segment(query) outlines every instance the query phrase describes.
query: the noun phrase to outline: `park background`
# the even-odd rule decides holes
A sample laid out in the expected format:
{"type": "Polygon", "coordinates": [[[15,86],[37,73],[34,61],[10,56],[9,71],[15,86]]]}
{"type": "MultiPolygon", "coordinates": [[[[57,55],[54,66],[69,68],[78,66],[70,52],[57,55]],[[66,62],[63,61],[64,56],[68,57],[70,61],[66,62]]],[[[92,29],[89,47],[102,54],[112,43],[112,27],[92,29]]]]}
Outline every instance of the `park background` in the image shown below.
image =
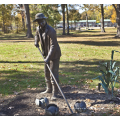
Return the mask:
{"type": "MultiPolygon", "coordinates": [[[[34,45],[34,37],[37,24],[33,22],[35,15],[39,12],[43,13],[48,18],[47,22],[56,30],[58,43],[59,43],[62,53],[60,61],[60,67],[59,71],[60,83],[61,86],[67,86],[69,85],[83,89],[98,90],[98,83],[100,83],[99,79],[92,80],[96,77],[102,74],[98,71],[101,69],[100,62],[109,62],[111,59],[111,51],[114,50],[119,51],[120,23],[120,14],[119,10],[120,8],[120,4],[0,4],[0,97],[14,97],[24,91],[29,90],[35,90],[39,88],[45,88],[44,73],[44,63],[42,58],[38,50],[34,45]],[[89,25],[89,20],[95,20],[95,26],[89,25]],[[106,18],[108,22],[112,24],[111,26],[104,24],[106,18]],[[86,22],[82,25],[78,22],[83,20],[86,22]],[[77,22],[78,26],[75,26],[77,22]],[[79,11],[82,10],[82,12],[79,11]]],[[[114,59],[117,63],[116,62],[116,66],[120,66],[120,60],[119,53],[114,53],[114,59]]],[[[120,88],[119,83],[116,83],[114,89],[115,90],[114,94],[119,95],[120,88]]],[[[107,115],[119,115],[119,107],[113,110],[114,112],[105,114],[107,115]]],[[[119,76],[118,79],[119,82],[119,76]]]]}

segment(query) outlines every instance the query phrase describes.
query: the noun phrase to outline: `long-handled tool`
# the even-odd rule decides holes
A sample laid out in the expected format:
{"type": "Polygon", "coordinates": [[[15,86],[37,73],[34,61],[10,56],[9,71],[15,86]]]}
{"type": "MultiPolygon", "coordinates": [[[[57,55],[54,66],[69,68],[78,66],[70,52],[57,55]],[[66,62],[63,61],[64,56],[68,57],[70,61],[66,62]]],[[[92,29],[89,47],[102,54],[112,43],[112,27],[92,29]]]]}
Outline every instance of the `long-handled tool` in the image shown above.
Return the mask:
{"type": "MultiPolygon", "coordinates": [[[[74,114],[71,108],[70,107],[69,102],[68,104],[67,100],[64,95],[58,83],[57,82],[57,81],[54,76],[48,64],[46,64],[52,76],[55,81],[55,82],[57,85],[57,86],[59,89],[61,93],[67,104],[72,114],[74,114]]],[[[38,48],[38,49],[40,52],[43,58],[44,60],[44,58],[41,51],[39,47],[38,48]]]]}

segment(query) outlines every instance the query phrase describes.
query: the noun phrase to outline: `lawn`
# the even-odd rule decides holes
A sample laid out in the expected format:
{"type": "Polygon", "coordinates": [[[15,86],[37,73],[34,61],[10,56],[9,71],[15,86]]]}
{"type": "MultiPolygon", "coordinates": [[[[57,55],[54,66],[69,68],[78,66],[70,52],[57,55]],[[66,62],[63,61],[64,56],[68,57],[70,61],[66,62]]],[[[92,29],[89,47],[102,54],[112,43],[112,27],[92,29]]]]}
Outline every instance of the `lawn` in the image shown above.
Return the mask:
{"type": "MultiPolygon", "coordinates": [[[[76,85],[82,88],[83,87],[88,87],[91,89],[95,88],[95,90],[97,85],[100,81],[98,79],[94,80],[92,80],[93,78],[98,76],[100,74],[98,70],[100,69],[99,62],[108,61],[106,62],[110,61],[111,57],[111,51],[114,50],[118,50],[119,52],[119,46],[120,44],[119,39],[114,38],[114,37],[116,33],[116,28],[105,28],[106,32],[105,33],[101,33],[100,29],[98,30],[80,31],[71,31],[71,35],[61,35],[61,31],[56,30],[58,35],[57,38],[61,49],[62,55],[60,61],[59,78],[60,76],[60,85],[66,84],[66,85],[70,84],[71,85],[76,85]]],[[[22,33],[20,34],[10,34],[6,35],[0,34],[0,52],[1,50],[0,59],[0,94],[3,95],[16,94],[17,92],[25,90],[31,88],[45,87],[44,76],[44,63],[42,58],[38,50],[34,45],[34,39],[29,39],[24,36],[26,35],[22,33]]],[[[115,53],[114,56],[114,60],[118,62],[117,63],[116,66],[120,66],[120,57],[119,53],[115,53]]],[[[116,83],[116,88],[120,88],[118,83],[117,85],[116,83]]]]}

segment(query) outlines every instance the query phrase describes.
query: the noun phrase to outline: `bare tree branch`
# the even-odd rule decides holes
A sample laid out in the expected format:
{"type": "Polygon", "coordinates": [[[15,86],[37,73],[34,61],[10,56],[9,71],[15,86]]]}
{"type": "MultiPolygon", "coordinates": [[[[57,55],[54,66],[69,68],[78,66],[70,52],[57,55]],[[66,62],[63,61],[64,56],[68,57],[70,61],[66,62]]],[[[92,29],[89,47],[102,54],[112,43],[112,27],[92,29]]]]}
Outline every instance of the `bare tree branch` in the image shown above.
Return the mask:
{"type": "Polygon", "coordinates": [[[119,12],[116,7],[115,4],[112,4],[115,9],[116,13],[119,12]]]}

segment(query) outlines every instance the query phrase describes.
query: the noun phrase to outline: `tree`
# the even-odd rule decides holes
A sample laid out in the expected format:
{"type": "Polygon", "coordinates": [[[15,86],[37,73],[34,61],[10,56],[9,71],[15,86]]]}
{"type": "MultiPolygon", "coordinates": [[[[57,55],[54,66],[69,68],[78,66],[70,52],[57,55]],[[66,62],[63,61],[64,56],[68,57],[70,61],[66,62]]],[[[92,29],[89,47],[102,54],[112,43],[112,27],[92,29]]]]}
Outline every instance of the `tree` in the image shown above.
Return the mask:
{"type": "Polygon", "coordinates": [[[108,5],[104,11],[105,15],[104,16],[105,19],[110,19],[113,24],[116,23],[116,12],[113,6],[114,5],[110,5],[109,7],[108,5]]]}
{"type": "Polygon", "coordinates": [[[116,23],[116,11],[114,9],[112,13],[114,14],[112,14],[110,19],[113,24],[116,23]]]}
{"type": "Polygon", "coordinates": [[[13,4],[0,4],[1,17],[2,27],[3,32],[6,33],[8,32],[8,27],[11,27],[12,21],[12,17],[11,13],[12,15],[13,4]]]}
{"type": "Polygon", "coordinates": [[[30,15],[29,10],[29,4],[24,4],[25,12],[26,16],[26,20],[27,30],[27,35],[26,33],[27,38],[29,38],[33,37],[31,30],[30,15]]]}
{"type": "Polygon", "coordinates": [[[103,4],[97,5],[99,4],[84,4],[84,6],[82,8],[86,9],[84,10],[89,10],[93,12],[99,11],[101,14],[101,32],[105,32],[104,25],[104,11],[103,4]]]}
{"type": "Polygon", "coordinates": [[[5,34],[5,16],[4,16],[6,8],[5,10],[5,4],[3,4],[0,6],[2,13],[2,19],[1,17],[2,21],[2,29],[4,32],[5,34]]]}
{"type": "Polygon", "coordinates": [[[104,19],[110,19],[113,13],[113,11],[115,11],[113,6],[111,5],[107,6],[104,8],[104,19]]]}
{"type": "Polygon", "coordinates": [[[76,22],[80,20],[81,19],[81,15],[78,10],[75,10],[75,13],[72,15],[74,16],[73,18],[75,25],[75,30],[76,28],[76,22]]]}
{"type": "Polygon", "coordinates": [[[25,32],[25,19],[24,21],[25,16],[24,12],[24,8],[23,4],[20,4],[20,13],[22,17],[22,25],[23,23],[22,27],[23,25],[23,29],[25,32]]]}
{"type": "Polygon", "coordinates": [[[115,4],[113,4],[113,6],[115,9],[117,17],[116,19],[117,25],[117,33],[115,37],[120,38],[120,4],[117,4],[117,8],[115,4]]]}
{"type": "Polygon", "coordinates": [[[81,19],[84,20],[86,19],[86,12],[87,14],[87,18],[90,20],[96,20],[97,24],[98,22],[99,24],[101,17],[100,11],[98,11],[97,9],[93,11],[89,10],[87,10],[81,13],[81,19]]]}
{"type": "Polygon", "coordinates": [[[17,27],[17,34],[20,27],[21,29],[22,23],[22,18],[21,14],[18,13],[15,17],[15,24],[17,27]]]}
{"type": "Polygon", "coordinates": [[[86,12],[86,27],[88,30],[88,17],[86,12]]]}
{"type": "Polygon", "coordinates": [[[68,5],[66,3],[66,7],[67,17],[67,35],[69,35],[69,18],[68,9],[68,5]]]}
{"type": "MultiPolygon", "coordinates": [[[[75,27],[76,28],[76,22],[79,21],[81,17],[81,15],[77,9],[73,7],[72,9],[69,10],[69,18],[71,20],[71,25],[73,20],[74,21],[75,27]]],[[[72,26],[72,25],[71,26],[72,26]]]]}
{"type": "Polygon", "coordinates": [[[61,4],[63,17],[63,35],[65,35],[65,4],[61,4]]]}
{"type": "Polygon", "coordinates": [[[103,4],[101,4],[101,32],[105,32],[104,25],[104,11],[103,4]]]}
{"type": "Polygon", "coordinates": [[[41,5],[37,5],[37,7],[39,11],[39,12],[43,13],[46,17],[48,17],[47,21],[52,27],[56,27],[56,24],[61,20],[61,16],[58,10],[59,5],[57,4],[39,4],[41,5]]]}

